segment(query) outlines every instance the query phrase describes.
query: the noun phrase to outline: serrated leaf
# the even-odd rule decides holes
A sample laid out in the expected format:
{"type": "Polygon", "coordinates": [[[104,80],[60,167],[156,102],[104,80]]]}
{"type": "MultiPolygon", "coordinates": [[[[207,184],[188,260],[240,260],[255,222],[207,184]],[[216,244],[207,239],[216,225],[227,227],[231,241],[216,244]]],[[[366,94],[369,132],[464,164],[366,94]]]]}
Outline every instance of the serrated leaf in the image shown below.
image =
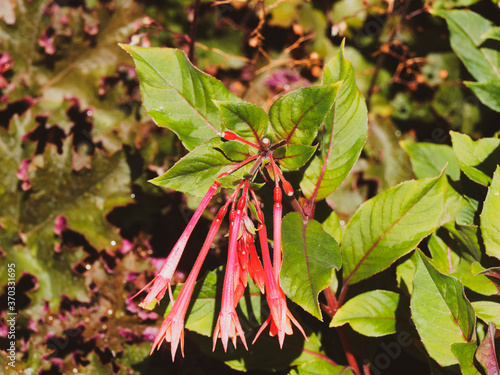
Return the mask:
{"type": "Polygon", "coordinates": [[[476,313],[477,317],[488,323],[492,322],[496,325],[500,325],[500,303],[495,302],[491,301],[475,301],[471,303],[476,313]]]}
{"type": "Polygon", "coordinates": [[[371,337],[378,337],[388,335],[396,332],[396,311],[399,301],[399,294],[393,292],[382,290],[373,290],[356,296],[341,306],[334,316],[329,327],[337,327],[349,323],[354,330],[363,335],[371,337]]]}
{"type": "Polygon", "coordinates": [[[249,150],[249,146],[238,141],[228,141],[221,144],[217,146],[223,152],[227,159],[237,162],[245,160],[250,154],[249,150]]]}
{"type": "Polygon", "coordinates": [[[203,197],[219,175],[230,168],[234,163],[225,157],[223,153],[215,149],[221,147],[221,142],[218,138],[207,142],[197,147],[192,151],[180,160],[164,174],[149,181],[156,185],[172,189],[193,195],[199,197],[203,197]]]}
{"type": "Polygon", "coordinates": [[[470,303],[465,297],[462,284],[453,277],[441,274],[433,267],[421,252],[417,250],[417,269],[413,281],[413,292],[410,305],[413,320],[428,354],[442,366],[447,366],[459,363],[450,348],[451,344],[471,341],[474,335],[475,327],[475,313],[470,303]]]}
{"type": "Polygon", "coordinates": [[[258,145],[260,145],[262,139],[267,132],[269,125],[269,119],[265,111],[255,104],[241,101],[230,101],[226,102],[220,101],[214,101],[220,111],[224,128],[224,130],[229,130],[249,141],[258,145]]]}
{"type": "Polygon", "coordinates": [[[495,338],[496,328],[495,324],[490,322],[487,334],[481,342],[476,352],[476,359],[479,361],[486,371],[486,375],[496,375],[500,374],[500,370],[496,356],[495,347],[495,338]]]}
{"type": "Polygon", "coordinates": [[[488,189],[488,193],[486,197],[481,215],[481,232],[486,250],[487,254],[500,260],[500,218],[499,214],[500,210],[500,167],[497,167],[496,171],[495,171],[491,185],[488,189]]]}
{"type": "Polygon", "coordinates": [[[199,70],[190,63],[185,53],[177,49],[165,48],[145,48],[120,44],[134,59],[140,81],[143,104],[149,114],[158,125],[168,127],[177,134],[187,149],[191,150],[217,135],[223,129],[219,110],[212,100],[229,101],[236,101],[240,99],[226,89],[223,83],[199,70]]]}
{"type": "Polygon", "coordinates": [[[497,166],[498,160],[500,160],[500,139],[490,138],[484,138],[474,142],[468,135],[450,131],[453,147],[459,165],[462,171],[472,180],[480,184],[487,186],[491,183],[492,176],[497,166]]]}
{"type": "Polygon", "coordinates": [[[477,344],[474,342],[467,343],[455,343],[451,345],[451,350],[459,362],[462,375],[482,375],[477,369],[474,364],[474,355],[477,349],[477,344]]]}
{"type": "Polygon", "coordinates": [[[450,43],[453,50],[462,61],[471,74],[479,81],[483,81],[496,80],[500,79],[500,51],[486,46],[481,46],[483,39],[482,35],[487,32],[492,28],[493,24],[489,21],[473,11],[467,10],[451,10],[447,11],[441,10],[432,10],[431,13],[444,18],[450,31],[450,43]]]}
{"type": "Polygon", "coordinates": [[[295,170],[300,168],[307,163],[317,149],[317,146],[297,145],[293,145],[286,146],[285,155],[281,158],[278,159],[281,166],[289,170],[295,170]]]}
{"type": "Polygon", "coordinates": [[[269,117],[276,136],[279,140],[286,140],[287,144],[296,144],[309,145],[313,142],[324,119],[334,102],[336,98],[340,84],[335,84],[311,87],[295,90],[281,97],[273,103],[269,111],[269,117]]]}
{"type": "Polygon", "coordinates": [[[299,213],[290,213],[283,218],[282,227],[282,240],[283,262],[280,274],[280,284],[286,295],[305,310],[321,320],[322,318],[318,300],[318,294],[332,283],[334,268],[339,269],[341,265],[340,249],[334,238],[324,231],[320,223],[314,220],[304,222],[299,213]]]}
{"type": "Polygon", "coordinates": [[[338,187],[346,177],[358,158],[365,143],[367,134],[367,110],[365,101],[355,82],[355,72],[350,62],[345,59],[342,47],[324,68],[323,79],[323,85],[342,82],[334,106],[329,112],[325,120],[323,140],[319,156],[315,157],[305,172],[304,177],[300,184],[306,198],[318,201],[324,199],[338,187]]]}
{"type": "Polygon", "coordinates": [[[500,112],[500,79],[484,82],[464,82],[466,86],[470,88],[481,101],[481,102],[497,112],[500,112]]]}
{"type": "Polygon", "coordinates": [[[444,174],[436,178],[408,181],[387,190],[375,197],[365,202],[359,209],[347,225],[342,242],[343,264],[343,273],[345,283],[353,284],[369,277],[387,268],[396,260],[416,247],[421,240],[435,230],[439,224],[444,211],[444,199],[445,195],[444,174]]]}

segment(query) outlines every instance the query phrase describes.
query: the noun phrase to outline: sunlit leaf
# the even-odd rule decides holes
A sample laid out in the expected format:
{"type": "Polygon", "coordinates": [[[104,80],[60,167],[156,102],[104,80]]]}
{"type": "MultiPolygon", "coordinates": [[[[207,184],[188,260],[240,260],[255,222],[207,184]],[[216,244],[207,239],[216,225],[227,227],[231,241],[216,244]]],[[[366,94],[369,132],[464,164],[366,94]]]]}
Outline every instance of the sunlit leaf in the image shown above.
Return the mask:
{"type": "Polygon", "coordinates": [[[227,170],[235,163],[225,157],[221,151],[215,150],[223,142],[218,139],[214,139],[207,142],[199,146],[177,162],[177,163],[164,174],[150,181],[154,184],[160,186],[191,194],[195,196],[202,197],[206,194],[210,187],[221,173],[227,170]]]}
{"type": "Polygon", "coordinates": [[[409,181],[387,190],[363,204],[347,225],[342,242],[343,266],[344,282],[353,284],[369,277],[387,268],[396,260],[416,247],[421,240],[435,230],[439,224],[444,211],[444,202],[445,190],[444,174],[437,178],[409,181]]]}
{"type": "Polygon", "coordinates": [[[475,301],[471,303],[476,313],[477,317],[488,323],[492,322],[496,325],[500,325],[500,303],[495,302],[491,301],[475,301]]]}
{"type": "Polygon", "coordinates": [[[484,203],[481,215],[481,232],[484,242],[487,254],[500,259],[500,179],[500,167],[497,167],[493,177],[493,180],[488,190],[488,194],[484,203]]]}
{"type": "Polygon", "coordinates": [[[320,151],[320,155],[315,157],[305,172],[304,177],[300,184],[306,198],[318,201],[323,199],[336,189],[344,180],[358,158],[365,142],[367,134],[367,113],[366,104],[362,95],[356,86],[354,70],[350,62],[345,59],[342,47],[324,68],[323,79],[323,84],[331,84],[337,82],[342,82],[334,106],[330,111],[325,120],[324,131],[322,137],[322,147],[320,151]]]}
{"type": "Polygon", "coordinates": [[[354,330],[363,335],[373,337],[385,336],[396,332],[396,311],[399,301],[399,295],[393,292],[382,290],[373,290],[356,296],[343,304],[334,316],[329,327],[336,327],[344,324],[349,323],[354,330]]]}
{"type": "Polygon", "coordinates": [[[134,59],[140,80],[143,104],[149,114],[159,126],[166,126],[175,132],[189,150],[193,149],[217,135],[222,129],[220,112],[212,100],[229,101],[239,100],[235,95],[229,92],[221,82],[199,70],[190,63],[185,53],[177,49],[165,48],[145,48],[126,45],[121,45],[134,59]]]}
{"type": "Polygon", "coordinates": [[[297,144],[310,145],[315,139],[321,125],[337,96],[340,84],[326,84],[322,86],[309,87],[293,91],[283,96],[274,102],[269,111],[269,116],[271,123],[276,135],[279,140],[285,140],[289,144],[297,144]]]}
{"type": "Polygon", "coordinates": [[[304,221],[299,213],[289,213],[282,221],[282,238],[283,262],[280,277],[280,283],[286,295],[293,301],[318,318],[322,319],[317,295],[324,289],[329,286],[332,281],[334,269],[340,269],[341,263],[340,250],[337,243],[328,233],[324,231],[320,223],[314,220],[304,221]]]}
{"type": "Polygon", "coordinates": [[[316,150],[318,146],[295,145],[291,145],[286,147],[285,155],[281,158],[279,158],[279,164],[283,167],[289,170],[294,170],[298,169],[307,163],[316,150]]]}
{"type": "Polygon", "coordinates": [[[477,344],[474,342],[469,342],[467,343],[455,343],[451,345],[451,350],[459,362],[461,371],[463,375],[479,375],[481,374],[475,366],[474,363],[474,355],[477,349],[477,344]]]}
{"type": "Polygon", "coordinates": [[[421,252],[417,250],[417,269],[413,281],[413,293],[411,299],[411,313],[418,332],[427,351],[442,367],[458,363],[450,348],[451,344],[471,341],[475,328],[475,313],[470,303],[465,297],[462,284],[453,277],[441,274],[433,267],[421,252]]]}
{"type": "Polygon", "coordinates": [[[214,101],[221,113],[224,130],[228,130],[237,134],[241,137],[259,146],[268,129],[269,123],[269,119],[265,111],[256,105],[247,102],[239,101],[224,102],[222,101],[214,101]]]}
{"type": "Polygon", "coordinates": [[[492,176],[497,166],[498,160],[500,160],[500,139],[490,138],[484,138],[474,142],[468,135],[455,132],[450,132],[453,145],[453,149],[456,155],[460,168],[469,178],[478,183],[487,186],[491,183],[492,176]]]}

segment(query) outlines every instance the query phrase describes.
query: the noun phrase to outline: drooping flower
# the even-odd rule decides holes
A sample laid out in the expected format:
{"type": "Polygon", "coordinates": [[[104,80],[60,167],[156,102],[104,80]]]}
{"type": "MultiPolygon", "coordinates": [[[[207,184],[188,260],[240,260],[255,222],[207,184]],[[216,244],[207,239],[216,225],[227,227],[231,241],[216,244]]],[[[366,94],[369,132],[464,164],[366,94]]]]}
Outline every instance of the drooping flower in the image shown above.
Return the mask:
{"type": "Polygon", "coordinates": [[[257,205],[257,211],[260,222],[258,231],[264,266],[266,290],[266,297],[270,310],[270,315],[263,324],[257,333],[252,343],[254,343],[266,327],[270,324],[270,336],[278,335],[278,338],[281,348],[283,345],[285,334],[291,335],[293,332],[291,322],[295,325],[303,335],[308,342],[308,340],[303,329],[287,308],[286,297],[279,284],[279,274],[277,278],[272,268],[267,239],[267,232],[262,212],[257,205]]]}
{"type": "Polygon", "coordinates": [[[180,340],[182,354],[184,357],[184,331],[183,333],[185,317],[198,274],[205,259],[215,236],[227,211],[227,207],[232,202],[230,200],[221,208],[212,224],[206,239],[193,267],[193,268],[181,290],[179,295],[173,306],[171,311],[165,319],[153,344],[151,354],[155,348],[159,348],[160,344],[164,340],[171,342],[171,348],[172,360],[174,360],[178,345],[180,340]]]}
{"type": "Polygon", "coordinates": [[[225,351],[227,351],[227,346],[229,338],[231,338],[235,347],[236,345],[237,336],[239,335],[245,347],[248,350],[245,337],[235,309],[235,295],[236,285],[237,271],[239,267],[239,263],[237,251],[239,235],[243,212],[246,205],[247,194],[249,185],[247,180],[241,197],[234,213],[234,219],[231,217],[231,224],[229,232],[229,246],[226,270],[223,287],[223,292],[221,306],[221,310],[216,325],[213,336],[213,350],[215,350],[217,340],[220,336],[225,351]]]}
{"type": "Polygon", "coordinates": [[[155,300],[160,301],[168,290],[172,307],[159,330],[152,347],[151,353],[160,346],[163,341],[170,342],[173,361],[179,345],[184,356],[184,326],[186,314],[198,275],[214,238],[229,207],[231,204],[230,217],[228,255],[223,286],[221,308],[215,327],[213,337],[213,349],[215,350],[217,339],[221,339],[224,350],[227,351],[228,342],[230,338],[236,348],[238,335],[244,346],[248,349],[244,332],[238,318],[236,308],[244,292],[249,276],[266,296],[270,311],[270,315],[256,335],[254,342],[265,328],[270,324],[270,336],[277,335],[281,347],[286,334],[292,334],[292,323],[296,325],[305,337],[303,329],[291,314],[287,307],[286,297],[279,284],[279,275],[281,267],[281,245],[282,197],[280,182],[288,196],[293,194],[292,186],[284,179],[280,169],[273,158],[269,139],[265,138],[255,144],[243,139],[231,132],[225,132],[219,135],[227,140],[239,140],[259,150],[258,154],[250,156],[217,177],[205,196],[159,272],[138,294],[146,289],[151,288],[149,292],[140,305],[144,308],[155,300]],[[232,173],[253,160],[253,165],[216,216],[201,250],[191,271],[176,300],[174,301],[170,284],[189,238],[206,207],[214,196],[221,184],[218,179],[232,173]],[[266,160],[270,162],[268,170],[272,173],[275,184],[274,192],[273,225],[274,232],[273,265],[269,253],[266,227],[260,205],[250,183],[253,176],[266,160]],[[258,234],[264,267],[261,263],[255,245],[255,235],[258,234]],[[257,231],[253,220],[259,221],[257,231]]]}

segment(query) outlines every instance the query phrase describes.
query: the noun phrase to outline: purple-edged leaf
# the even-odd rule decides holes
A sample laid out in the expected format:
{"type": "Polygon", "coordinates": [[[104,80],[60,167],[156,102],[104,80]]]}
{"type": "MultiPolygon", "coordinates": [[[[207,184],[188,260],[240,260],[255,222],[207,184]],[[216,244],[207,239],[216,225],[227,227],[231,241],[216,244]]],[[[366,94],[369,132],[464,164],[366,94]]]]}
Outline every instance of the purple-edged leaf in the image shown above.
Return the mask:
{"type": "Polygon", "coordinates": [[[474,355],[477,349],[477,345],[476,342],[469,342],[467,343],[455,343],[451,345],[451,350],[459,362],[460,366],[461,373],[464,375],[482,375],[475,366],[474,363],[474,355]]]}
{"type": "Polygon", "coordinates": [[[307,163],[316,150],[318,146],[294,145],[285,146],[286,149],[285,154],[282,158],[279,158],[279,164],[283,167],[290,170],[294,170],[298,169],[307,163]]]}
{"type": "Polygon", "coordinates": [[[159,126],[167,127],[177,134],[187,149],[191,150],[217,135],[223,129],[219,110],[212,100],[229,101],[240,100],[236,96],[227,90],[223,83],[199,70],[190,63],[185,53],[177,49],[165,48],[145,48],[127,45],[119,45],[133,57],[140,81],[143,104],[147,112],[159,126]]]}
{"type": "Polygon", "coordinates": [[[451,344],[472,341],[475,330],[475,313],[470,303],[465,296],[463,286],[456,278],[442,274],[434,268],[421,251],[417,250],[417,266],[413,281],[413,292],[411,298],[411,312],[416,328],[429,355],[442,366],[457,365],[458,361],[451,350],[451,344]]]}
{"type": "Polygon", "coordinates": [[[305,172],[304,177],[300,184],[306,198],[318,201],[325,198],[339,186],[349,173],[360,154],[366,140],[367,132],[367,110],[365,101],[355,82],[355,73],[351,63],[344,58],[342,45],[340,50],[324,68],[323,79],[323,84],[328,85],[336,82],[341,84],[334,107],[330,111],[325,120],[322,148],[319,156],[315,157],[305,172]]]}
{"type": "Polygon", "coordinates": [[[276,136],[280,140],[286,140],[287,144],[297,144],[310,145],[314,140],[322,123],[333,104],[337,96],[340,83],[335,84],[304,88],[293,91],[283,96],[274,102],[269,111],[269,117],[276,136]]]}
{"type": "Polygon", "coordinates": [[[284,217],[282,224],[282,240],[283,262],[280,274],[280,282],[284,292],[289,298],[317,318],[322,319],[321,311],[319,306],[318,295],[322,290],[329,286],[333,279],[334,268],[339,269],[341,264],[340,250],[337,243],[333,237],[324,231],[320,223],[314,220],[304,222],[299,213],[290,213],[284,217]]]}
{"type": "Polygon", "coordinates": [[[500,286],[500,267],[494,267],[481,271],[479,274],[487,276],[488,278],[494,282],[499,286],[500,286]]]}
{"type": "Polygon", "coordinates": [[[217,149],[223,142],[219,139],[213,139],[197,147],[192,151],[180,160],[164,174],[151,180],[152,184],[172,189],[200,197],[204,196],[219,175],[230,168],[235,163],[226,158],[223,152],[217,149]]]}
{"type": "Polygon", "coordinates": [[[488,331],[486,335],[480,344],[477,350],[476,355],[476,359],[479,361],[486,371],[487,375],[499,375],[500,371],[498,363],[496,356],[495,347],[495,337],[496,327],[494,323],[490,323],[488,331]]]}
{"type": "Polygon", "coordinates": [[[351,219],[346,228],[342,242],[343,266],[344,282],[352,284],[367,278],[387,268],[395,261],[415,248],[421,240],[430,234],[437,228],[444,213],[445,191],[444,180],[445,176],[443,172],[438,178],[408,181],[387,190],[375,197],[365,202],[351,219]]]}
{"type": "Polygon", "coordinates": [[[229,101],[225,102],[219,101],[214,101],[220,111],[223,123],[223,130],[228,130],[253,143],[260,145],[262,139],[267,132],[269,125],[269,119],[265,111],[258,106],[254,104],[242,101],[229,101]]]}
{"type": "Polygon", "coordinates": [[[500,259],[500,218],[499,214],[500,210],[500,166],[497,166],[491,185],[488,189],[488,193],[484,203],[481,215],[481,232],[486,250],[486,254],[500,259]]]}

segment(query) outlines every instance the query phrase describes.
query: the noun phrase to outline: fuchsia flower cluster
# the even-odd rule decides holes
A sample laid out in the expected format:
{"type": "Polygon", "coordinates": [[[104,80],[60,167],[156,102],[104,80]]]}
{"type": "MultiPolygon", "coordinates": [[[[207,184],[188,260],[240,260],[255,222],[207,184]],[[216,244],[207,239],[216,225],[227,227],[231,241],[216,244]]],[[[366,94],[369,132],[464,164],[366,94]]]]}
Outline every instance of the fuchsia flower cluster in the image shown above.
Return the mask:
{"type": "Polygon", "coordinates": [[[286,297],[278,282],[282,259],[281,245],[282,193],[280,182],[287,195],[293,195],[293,189],[285,179],[272,153],[275,147],[271,146],[269,139],[263,138],[258,145],[250,142],[230,132],[225,132],[219,135],[228,140],[237,140],[248,144],[257,149],[258,153],[235,165],[218,177],[209,189],[181,236],[173,248],[159,273],[138,294],[149,288],[149,292],[141,303],[143,307],[148,306],[155,299],[159,302],[168,290],[173,306],[163,323],[153,344],[151,353],[160,346],[164,340],[171,343],[171,352],[173,361],[179,344],[183,355],[185,317],[199,272],[222,221],[229,210],[229,240],[227,261],[223,286],[221,308],[213,335],[213,351],[219,337],[226,352],[229,338],[235,347],[238,335],[248,351],[246,339],[235,309],[247,285],[249,276],[265,295],[270,309],[270,314],[257,333],[254,342],[266,327],[270,325],[269,335],[278,337],[281,348],[286,334],[292,334],[292,322],[308,340],[303,329],[287,308],[286,297]],[[207,205],[217,192],[221,184],[217,179],[231,174],[252,162],[248,176],[243,178],[228,200],[219,210],[211,226],[205,241],[192,269],[175,302],[171,290],[171,281],[190,236],[207,205]],[[274,180],[273,241],[273,263],[269,251],[266,226],[260,204],[250,183],[252,177],[265,162],[274,180]],[[260,244],[262,263],[258,256],[255,244],[255,236],[260,244]],[[253,222],[258,222],[256,230],[253,222]]]}

